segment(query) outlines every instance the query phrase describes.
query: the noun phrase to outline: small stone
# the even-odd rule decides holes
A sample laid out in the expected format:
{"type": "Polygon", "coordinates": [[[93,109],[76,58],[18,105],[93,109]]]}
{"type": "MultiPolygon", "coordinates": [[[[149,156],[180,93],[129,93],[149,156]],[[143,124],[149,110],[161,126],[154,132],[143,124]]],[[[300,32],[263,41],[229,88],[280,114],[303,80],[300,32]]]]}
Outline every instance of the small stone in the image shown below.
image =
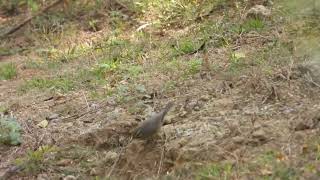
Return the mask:
{"type": "Polygon", "coordinates": [[[41,174],[37,175],[37,178],[35,179],[40,180],[48,180],[49,179],[47,174],[41,174]]]}
{"type": "Polygon", "coordinates": [[[72,164],[72,160],[68,159],[63,159],[59,161],[56,163],[56,165],[61,166],[66,166],[72,164]]]}
{"type": "Polygon", "coordinates": [[[75,176],[71,175],[68,175],[64,177],[63,180],[76,180],[77,178],[75,176]]]}
{"type": "Polygon", "coordinates": [[[271,11],[269,9],[262,5],[256,5],[254,6],[250,9],[249,10],[246,15],[247,19],[248,17],[263,18],[270,17],[271,15],[271,11]]]}
{"type": "Polygon", "coordinates": [[[244,144],[245,140],[245,138],[241,136],[236,136],[232,138],[233,142],[239,144],[244,144]]]}
{"type": "Polygon", "coordinates": [[[114,152],[109,152],[111,151],[107,152],[106,156],[105,154],[105,159],[107,160],[114,161],[118,156],[118,154],[114,152]]]}
{"type": "Polygon", "coordinates": [[[294,128],[295,131],[300,131],[308,129],[310,129],[309,125],[307,125],[307,124],[303,122],[300,122],[296,124],[294,128]]]}
{"type": "Polygon", "coordinates": [[[252,137],[259,140],[260,141],[266,141],[267,140],[266,133],[264,130],[260,129],[252,133],[252,137]]]}
{"type": "Polygon", "coordinates": [[[200,111],[200,108],[198,105],[194,106],[193,110],[194,109],[196,111],[200,111]]]}
{"type": "Polygon", "coordinates": [[[201,96],[199,100],[202,101],[209,101],[210,100],[210,96],[208,95],[205,95],[201,96]]]}
{"type": "Polygon", "coordinates": [[[59,114],[55,114],[57,113],[51,115],[47,117],[46,116],[46,120],[50,121],[51,120],[57,119],[59,116],[59,114]]]}
{"type": "Polygon", "coordinates": [[[185,116],[189,113],[186,111],[181,111],[183,112],[179,113],[179,117],[187,117],[185,116]]]}
{"type": "Polygon", "coordinates": [[[92,168],[90,172],[90,175],[93,176],[94,176],[98,175],[97,170],[94,168],[92,168]]]}
{"type": "Polygon", "coordinates": [[[172,115],[167,115],[165,118],[164,125],[168,124],[172,124],[174,119],[174,116],[172,115]]]}

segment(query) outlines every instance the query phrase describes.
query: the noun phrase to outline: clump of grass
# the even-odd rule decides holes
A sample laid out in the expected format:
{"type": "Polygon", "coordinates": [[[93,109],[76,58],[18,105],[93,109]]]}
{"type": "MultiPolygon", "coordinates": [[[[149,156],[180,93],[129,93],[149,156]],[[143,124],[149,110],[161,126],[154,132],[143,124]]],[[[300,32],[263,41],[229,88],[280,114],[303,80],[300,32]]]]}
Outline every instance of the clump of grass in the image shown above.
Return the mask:
{"type": "Polygon", "coordinates": [[[26,82],[20,89],[23,93],[24,92],[28,90],[36,88],[36,89],[43,90],[48,89],[52,90],[56,90],[64,92],[67,92],[74,89],[75,85],[75,83],[70,79],[66,77],[61,77],[57,78],[34,78],[26,82]]]}
{"type": "Polygon", "coordinates": [[[232,164],[228,163],[224,163],[222,164],[212,164],[206,167],[199,171],[198,175],[197,173],[196,179],[200,180],[211,179],[232,179],[232,176],[234,168],[233,168],[232,164]]]}
{"type": "Polygon", "coordinates": [[[175,46],[174,47],[173,52],[173,56],[178,56],[191,53],[195,51],[196,51],[197,47],[197,43],[192,40],[188,38],[184,38],[182,39],[181,39],[177,41],[175,46]]]}
{"type": "Polygon", "coordinates": [[[21,143],[21,133],[22,129],[16,118],[12,117],[0,117],[0,144],[13,145],[20,145],[21,143]]]}
{"type": "Polygon", "coordinates": [[[34,151],[29,150],[27,153],[25,157],[16,159],[15,163],[20,167],[22,168],[24,172],[29,173],[36,173],[44,169],[45,169],[46,165],[45,164],[46,158],[49,154],[57,151],[57,148],[49,146],[41,146],[38,150],[34,151]]]}
{"type": "Polygon", "coordinates": [[[187,62],[187,71],[185,71],[185,75],[193,75],[200,72],[200,70],[202,63],[202,59],[193,59],[187,62]]]}
{"type": "Polygon", "coordinates": [[[230,63],[229,68],[230,71],[235,72],[241,70],[242,67],[244,66],[245,54],[236,52],[232,52],[230,55],[229,60],[230,63]]]}
{"type": "Polygon", "coordinates": [[[264,21],[258,18],[251,18],[247,20],[240,26],[242,31],[242,32],[259,31],[263,29],[265,26],[265,25],[264,21]]]}
{"type": "Polygon", "coordinates": [[[12,63],[7,63],[9,64],[4,64],[0,66],[0,80],[8,80],[13,78],[17,76],[17,71],[16,66],[12,63]]]}
{"type": "Polygon", "coordinates": [[[242,23],[240,24],[232,24],[234,25],[230,26],[231,32],[238,34],[247,33],[251,31],[258,31],[258,32],[264,29],[265,27],[265,23],[262,19],[256,18],[250,18],[246,20],[242,23]]]}
{"type": "Polygon", "coordinates": [[[271,172],[267,174],[259,173],[260,178],[261,177],[273,179],[297,179],[297,174],[298,174],[297,170],[292,167],[288,166],[282,158],[283,155],[279,152],[274,151],[270,150],[271,151],[267,151],[256,158],[257,160],[258,161],[251,162],[250,165],[251,166],[250,171],[261,172],[261,170],[267,169],[267,170],[271,172]]]}

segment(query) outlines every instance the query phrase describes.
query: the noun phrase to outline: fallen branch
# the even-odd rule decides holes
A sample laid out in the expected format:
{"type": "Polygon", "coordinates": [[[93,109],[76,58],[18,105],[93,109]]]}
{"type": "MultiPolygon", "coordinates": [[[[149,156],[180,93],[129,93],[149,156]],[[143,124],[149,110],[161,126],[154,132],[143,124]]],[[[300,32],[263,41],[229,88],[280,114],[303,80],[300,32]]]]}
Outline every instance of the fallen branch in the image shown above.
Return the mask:
{"type": "Polygon", "coordinates": [[[1,36],[0,35],[0,39],[2,39],[9,35],[14,33],[15,32],[20,29],[27,24],[33,19],[38,16],[42,15],[43,13],[56,6],[64,1],[65,0],[57,0],[57,1],[46,7],[34,15],[28,18],[22,22],[22,23],[15,27],[10,30],[6,33],[1,36]]]}

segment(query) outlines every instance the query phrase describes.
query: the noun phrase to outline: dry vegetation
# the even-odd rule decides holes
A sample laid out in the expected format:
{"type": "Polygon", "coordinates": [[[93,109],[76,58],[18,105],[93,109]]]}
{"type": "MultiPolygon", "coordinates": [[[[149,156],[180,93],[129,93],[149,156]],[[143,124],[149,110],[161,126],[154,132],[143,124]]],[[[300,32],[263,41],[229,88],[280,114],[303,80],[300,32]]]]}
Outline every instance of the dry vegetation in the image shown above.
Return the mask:
{"type": "MultiPolygon", "coordinates": [[[[123,0],[95,1],[78,0],[60,4],[35,17],[17,32],[3,38],[0,42],[0,179],[81,179],[292,179],[316,179],[320,176],[319,101],[319,84],[305,75],[307,70],[298,65],[319,58],[319,4],[311,0],[308,7],[305,2],[251,0],[247,1],[229,0],[201,0],[191,1],[143,0],[127,1],[123,0]],[[129,138],[131,130],[152,111],[161,109],[167,102],[175,101],[174,109],[167,115],[165,124],[158,137],[147,142],[129,138]],[[247,16],[247,12],[257,4],[262,5],[271,11],[271,16],[247,16]],[[12,128],[16,131],[6,141],[2,141],[5,128],[12,128]],[[2,126],[8,122],[19,123],[2,126]]],[[[48,1],[20,1],[0,1],[0,36],[31,15],[35,14],[48,5],[48,1]]]]}

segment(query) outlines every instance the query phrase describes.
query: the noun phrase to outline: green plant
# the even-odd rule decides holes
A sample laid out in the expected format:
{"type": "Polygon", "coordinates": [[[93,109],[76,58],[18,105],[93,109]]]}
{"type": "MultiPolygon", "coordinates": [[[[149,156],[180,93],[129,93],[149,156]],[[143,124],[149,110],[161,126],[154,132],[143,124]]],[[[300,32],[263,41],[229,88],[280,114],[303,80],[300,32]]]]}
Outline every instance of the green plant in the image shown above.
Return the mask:
{"type": "Polygon", "coordinates": [[[119,68],[119,63],[117,62],[105,60],[105,61],[100,63],[95,67],[92,69],[92,73],[96,76],[97,79],[105,79],[107,74],[109,73],[113,73],[117,71],[119,68]]]}
{"type": "Polygon", "coordinates": [[[127,71],[129,76],[132,77],[136,77],[140,74],[143,73],[143,67],[138,65],[131,65],[127,68],[126,69],[127,71]]]}
{"type": "Polygon", "coordinates": [[[46,156],[50,153],[56,152],[57,150],[57,148],[50,146],[41,146],[35,151],[28,150],[26,156],[26,157],[16,159],[15,163],[20,167],[22,167],[23,170],[28,173],[35,173],[45,168],[45,164],[46,156]]]}
{"type": "Polygon", "coordinates": [[[178,41],[174,49],[175,53],[173,54],[180,55],[191,53],[195,51],[197,47],[196,43],[189,39],[182,39],[178,41]]]}
{"type": "Polygon", "coordinates": [[[21,144],[21,131],[22,129],[20,125],[15,118],[11,117],[0,117],[0,142],[1,144],[12,145],[17,145],[21,144]]]}
{"type": "Polygon", "coordinates": [[[230,64],[229,66],[229,70],[234,71],[232,72],[238,71],[242,66],[243,68],[245,57],[246,57],[244,53],[238,52],[232,52],[230,55],[229,60],[230,64]]]}
{"type": "Polygon", "coordinates": [[[248,32],[253,30],[258,31],[264,28],[265,26],[265,25],[264,21],[258,18],[252,18],[247,20],[240,26],[242,30],[242,32],[248,32]]]}
{"type": "Polygon", "coordinates": [[[75,87],[75,83],[70,79],[66,77],[60,77],[58,78],[50,78],[52,79],[44,78],[34,78],[28,81],[22,86],[20,88],[21,91],[26,91],[30,89],[36,88],[40,90],[46,89],[55,90],[66,92],[71,90],[75,87]]]}
{"type": "Polygon", "coordinates": [[[232,174],[233,168],[232,164],[226,163],[222,164],[213,164],[208,166],[203,169],[197,174],[196,179],[200,180],[213,179],[223,179],[225,180],[232,179],[232,174]]]}
{"type": "Polygon", "coordinates": [[[9,64],[4,64],[0,66],[0,80],[6,80],[11,79],[17,76],[17,71],[16,66],[12,63],[7,63],[9,64]]]}
{"type": "Polygon", "coordinates": [[[188,73],[192,75],[198,73],[200,70],[202,63],[202,59],[193,59],[189,61],[188,64],[188,73]]]}

